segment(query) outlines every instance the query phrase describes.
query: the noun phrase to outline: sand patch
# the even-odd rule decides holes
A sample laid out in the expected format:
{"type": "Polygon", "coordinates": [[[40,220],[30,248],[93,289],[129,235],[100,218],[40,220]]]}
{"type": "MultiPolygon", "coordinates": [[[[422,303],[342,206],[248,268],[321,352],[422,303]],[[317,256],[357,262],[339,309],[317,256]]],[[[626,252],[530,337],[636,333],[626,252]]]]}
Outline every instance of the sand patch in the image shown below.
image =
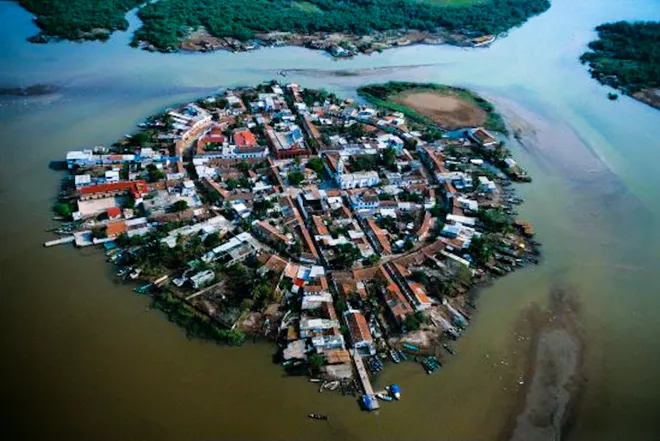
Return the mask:
{"type": "Polygon", "coordinates": [[[434,91],[417,91],[415,92],[404,92],[389,98],[395,102],[403,105],[430,119],[442,127],[451,130],[460,128],[481,126],[485,125],[487,117],[486,111],[475,105],[457,96],[449,95],[434,91]]]}

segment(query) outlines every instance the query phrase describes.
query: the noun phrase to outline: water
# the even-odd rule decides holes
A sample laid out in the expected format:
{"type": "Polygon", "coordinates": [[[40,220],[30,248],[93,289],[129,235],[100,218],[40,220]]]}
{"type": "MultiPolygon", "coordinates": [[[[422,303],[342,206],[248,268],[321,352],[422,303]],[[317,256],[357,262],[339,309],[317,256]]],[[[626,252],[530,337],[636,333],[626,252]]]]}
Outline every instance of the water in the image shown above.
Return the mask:
{"type": "Polygon", "coordinates": [[[142,440],[305,439],[497,439],[516,406],[515,394],[520,364],[510,347],[518,314],[532,301],[544,304],[552,286],[567,286],[580,298],[586,342],[585,372],[589,382],[570,439],[654,439],[660,436],[659,322],[655,317],[660,305],[660,280],[654,272],[660,261],[659,138],[660,112],[625,97],[610,103],[606,89],[592,80],[577,60],[599,22],[623,19],[660,19],[658,0],[557,1],[547,13],[535,18],[488,49],[468,50],[449,47],[414,46],[340,62],[300,48],[278,48],[243,54],[166,55],[145,53],[128,48],[129,33],[118,33],[107,43],[29,45],[24,39],[36,32],[28,14],[13,3],[0,2],[0,66],[0,87],[44,83],[62,86],[54,96],[0,99],[0,206],[3,214],[0,232],[0,335],[3,358],[3,439],[138,439],[142,440]],[[511,144],[517,158],[534,175],[534,184],[519,187],[526,200],[520,213],[534,222],[546,254],[543,264],[506,277],[482,292],[477,319],[457,347],[459,354],[437,376],[427,377],[418,365],[408,364],[385,370],[380,385],[395,381],[403,385],[403,401],[384,405],[378,415],[361,413],[350,399],[321,393],[303,379],[284,378],[281,369],[269,361],[273,348],[265,343],[230,349],[188,339],[158,313],[146,311],[148,301],[112,281],[111,270],[97,251],[66,248],[42,249],[41,243],[51,237],[43,231],[53,226],[50,211],[61,175],[47,168],[50,160],[62,157],[66,150],[108,143],[134,130],[135,123],[173,103],[186,101],[225,87],[273,79],[281,69],[289,70],[288,80],[353,96],[357,85],[394,79],[430,81],[470,87],[493,99],[515,125],[525,129],[525,145],[511,144]],[[309,411],[331,414],[330,425],[305,419],[309,411]]]}

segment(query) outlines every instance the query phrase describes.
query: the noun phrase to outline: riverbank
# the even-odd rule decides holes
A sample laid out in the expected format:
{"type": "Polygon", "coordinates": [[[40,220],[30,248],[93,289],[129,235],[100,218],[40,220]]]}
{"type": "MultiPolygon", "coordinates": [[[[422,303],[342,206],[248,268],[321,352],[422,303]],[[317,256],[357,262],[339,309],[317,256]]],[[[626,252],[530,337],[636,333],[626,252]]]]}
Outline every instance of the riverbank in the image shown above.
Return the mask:
{"type": "Polygon", "coordinates": [[[45,43],[58,39],[81,40],[107,40],[114,31],[127,29],[128,23],[124,16],[131,8],[138,7],[138,15],[144,24],[136,31],[131,45],[163,53],[181,50],[205,51],[223,49],[238,51],[253,49],[261,45],[294,45],[324,50],[335,57],[345,57],[382,50],[391,47],[423,42],[433,44],[444,42],[462,45],[484,46],[492,42],[496,36],[524,23],[528,18],[546,11],[551,4],[546,0],[508,1],[503,0],[447,2],[438,3],[406,0],[396,3],[380,0],[374,0],[367,3],[311,0],[279,3],[275,5],[264,0],[211,0],[202,4],[190,4],[191,0],[164,0],[142,4],[133,0],[110,1],[102,0],[93,6],[86,0],[72,2],[33,0],[22,0],[18,2],[37,15],[35,22],[41,29],[41,33],[29,39],[34,43],[45,43]],[[269,10],[269,17],[263,15],[262,10],[269,10]]]}

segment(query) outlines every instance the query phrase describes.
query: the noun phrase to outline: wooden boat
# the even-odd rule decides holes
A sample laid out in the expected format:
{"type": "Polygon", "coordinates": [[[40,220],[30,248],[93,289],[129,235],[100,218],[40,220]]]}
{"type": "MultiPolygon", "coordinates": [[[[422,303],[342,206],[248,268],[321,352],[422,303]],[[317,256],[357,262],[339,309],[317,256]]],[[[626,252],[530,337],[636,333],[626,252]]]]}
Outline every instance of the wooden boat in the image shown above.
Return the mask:
{"type": "Polygon", "coordinates": [[[394,398],[389,395],[385,394],[386,393],[378,392],[380,393],[375,393],[375,396],[379,399],[390,402],[394,400],[394,398]]]}
{"type": "Polygon", "coordinates": [[[323,414],[311,413],[312,414],[308,414],[308,416],[310,419],[321,420],[328,420],[328,416],[323,414]]]}

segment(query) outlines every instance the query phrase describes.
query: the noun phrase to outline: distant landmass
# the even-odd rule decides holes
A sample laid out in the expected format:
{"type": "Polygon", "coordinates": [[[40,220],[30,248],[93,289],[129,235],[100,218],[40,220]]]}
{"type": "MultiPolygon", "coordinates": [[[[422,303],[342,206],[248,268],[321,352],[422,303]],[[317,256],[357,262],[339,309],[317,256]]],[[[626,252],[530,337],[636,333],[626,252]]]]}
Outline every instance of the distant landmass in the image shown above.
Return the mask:
{"type": "Polygon", "coordinates": [[[660,22],[629,22],[621,21],[614,23],[608,23],[601,25],[596,28],[599,38],[588,45],[590,51],[581,56],[581,61],[589,65],[591,75],[601,83],[612,87],[660,110],[660,22]]]}
{"type": "Polygon", "coordinates": [[[523,23],[530,17],[543,12],[551,6],[549,0],[271,0],[165,0],[144,4],[143,0],[18,0],[21,5],[36,15],[36,23],[42,32],[29,40],[43,43],[57,39],[80,40],[107,39],[114,30],[127,30],[126,12],[140,6],[138,14],[144,25],[135,33],[132,44],[146,49],[167,52],[181,49],[196,50],[230,49],[235,50],[251,49],[262,44],[292,44],[326,50],[335,56],[344,56],[418,42],[465,44],[481,45],[493,41],[495,36],[523,23]]]}

